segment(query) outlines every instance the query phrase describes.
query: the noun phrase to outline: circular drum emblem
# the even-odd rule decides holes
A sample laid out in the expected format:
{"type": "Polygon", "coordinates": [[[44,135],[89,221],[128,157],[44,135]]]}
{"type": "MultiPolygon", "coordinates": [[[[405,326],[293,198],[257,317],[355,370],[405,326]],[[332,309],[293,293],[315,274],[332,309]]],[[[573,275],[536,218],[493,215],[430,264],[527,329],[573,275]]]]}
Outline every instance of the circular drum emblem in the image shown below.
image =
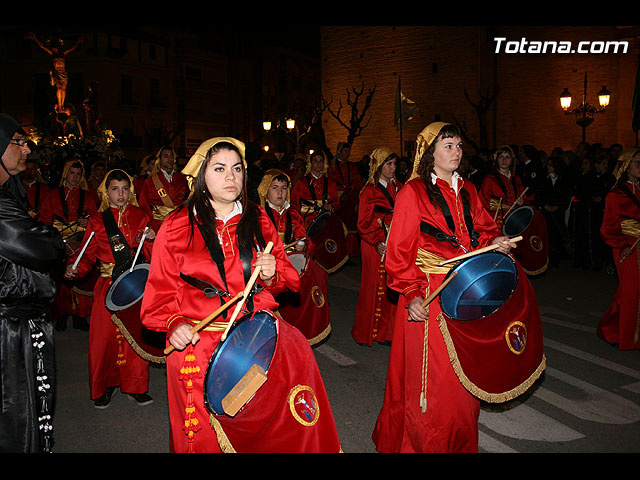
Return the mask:
{"type": "Polygon", "coordinates": [[[538,252],[542,250],[543,246],[543,243],[540,237],[533,235],[530,239],[530,244],[533,249],[533,250],[538,252]]]}
{"type": "Polygon", "coordinates": [[[312,300],[317,307],[320,308],[324,306],[325,302],[325,298],[319,286],[315,285],[314,285],[311,290],[311,296],[312,300]]]}
{"type": "Polygon", "coordinates": [[[305,426],[313,426],[317,421],[319,417],[319,406],[315,395],[311,387],[303,385],[298,385],[292,389],[289,395],[289,402],[290,410],[294,418],[300,423],[305,426]]]}
{"type": "Polygon", "coordinates": [[[527,338],[527,332],[526,327],[523,323],[519,321],[515,321],[510,324],[507,328],[505,332],[505,339],[508,346],[512,353],[519,355],[525,350],[527,338]]]}
{"type": "Polygon", "coordinates": [[[338,250],[337,243],[332,239],[327,239],[324,244],[326,251],[330,253],[334,253],[338,250]]]}

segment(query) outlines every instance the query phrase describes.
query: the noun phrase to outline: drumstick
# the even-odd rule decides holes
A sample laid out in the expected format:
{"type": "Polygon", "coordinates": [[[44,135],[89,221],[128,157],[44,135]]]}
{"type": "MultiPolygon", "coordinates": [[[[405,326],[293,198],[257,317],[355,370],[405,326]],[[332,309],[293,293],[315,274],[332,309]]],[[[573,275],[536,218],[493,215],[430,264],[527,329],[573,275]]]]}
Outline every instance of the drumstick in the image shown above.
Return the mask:
{"type": "Polygon", "coordinates": [[[422,307],[425,307],[431,303],[434,299],[452,279],[456,276],[458,272],[454,271],[451,275],[444,280],[439,287],[434,290],[426,300],[422,303],[422,307]]]}
{"type": "Polygon", "coordinates": [[[81,258],[85,252],[86,248],[87,248],[89,243],[93,237],[95,233],[96,232],[91,232],[89,238],[86,242],[79,255],[72,266],[72,267],[74,271],[77,267],[81,258]]]}
{"type": "MultiPolygon", "coordinates": [[[[246,298],[249,294],[261,270],[261,266],[257,266],[251,276],[246,286],[245,286],[243,298],[241,302],[237,304],[232,316],[228,323],[226,328],[221,337],[221,341],[225,341],[228,333],[231,327],[241,310],[243,305],[246,298]]],[[[269,241],[263,253],[270,253],[273,246],[273,242],[269,241]]]]}
{"type": "MultiPolygon", "coordinates": [[[[452,258],[448,260],[444,260],[438,263],[437,266],[442,266],[446,264],[454,262],[470,257],[483,253],[494,250],[499,248],[500,244],[496,244],[481,248],[477,250],[452,258]]],[[[508,239],[513,242],[517,242],[523,239],[523,236],[519,236],[508,239]]]]}
{"type": "Polygon", "coordinates": [[[494,222],[496,221],[498,213],[501,207],[502,199],[503,198],[500,198],[497,206],[496,211],[493,218],[494,222]]]}
{"type": "MultiPolygon", "coordinates": [[[[244,292],[240,292],[234,297],[229,301],[223,304],[216,310],[191,328],[191,333],[194,334],[201,330],[203,328],[211,321],[218,316],[224,311],[231,306],[237,301],[244,296],[244,292]]],[[[167,354],[171,353],[175,348],[173,345],[169,345],[169,346],[165,348],[164,353],[167,354]]]]}
{"type": "Polygon", "coordinates": [[[284,246],[284,249],[287,250],[287,249],[292,247],[296,245],[297,243],[297,242],[306,240],[306,237],[302,237],[302,238],[296,240],[284,246]]]}
{"type": "MultiPolygon", "coordinates": [[[[633,250],[637,245],[640,241],[640,235],[635,241],[630,248],[630,252],[634,251],[633,250]]],[[[625,256],[623,258],[622,254],[621,257],[619,261],[619,263],[621,263],[627,258],[629,257],[625,256]]]]}
{"type": "Polygon", "coordinates": [[[130,269],[130,273],[132,272],[135,265],[140,252],[146,237],[146,233],[149,227],[145,227],[145,229],[141,238],[141,240],[134,257],[132,265],[130,269]]]}
{"type": "Polygon", "coordinates": [[[528,189],[530,187],[526,187],[516,200],[511,206],[508,210],[504,216],[505,217],[506,217],[517,203],[524,195],[528,189]]]}

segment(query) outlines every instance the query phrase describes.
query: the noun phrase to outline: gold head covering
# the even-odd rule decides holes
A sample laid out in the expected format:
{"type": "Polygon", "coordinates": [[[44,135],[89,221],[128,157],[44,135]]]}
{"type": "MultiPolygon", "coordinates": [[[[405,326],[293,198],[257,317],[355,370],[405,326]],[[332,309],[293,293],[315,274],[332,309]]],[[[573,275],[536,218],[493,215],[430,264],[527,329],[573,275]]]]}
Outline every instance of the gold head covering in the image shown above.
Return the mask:
{"type": "Polygon", "coordinates": [[[631,148],[624,150],[622,154],[618,158],[617,164],[614,170],[614,175],[617,181],[621,176],[627,170],[631,161],[640,151],[640,149],[636,148],[631,148]]]}
{"type": "MultiPolygon", "coordinates": [[[[138,174],[141,175],[146,175],[149,173],[147,169],[147,163],[149,159],[153,158],[157,158],[157,155],[150,154],[145,156],[144,156],[140,162],[139,166],[139,170],[138,174]]],[[[154,162],[154,167],[155,165],[158,162],[154,162]]]]}
{"type": "Polygon", "coordinates": [[[410,179],[412,179],[419,176],[418,171],[420,161],[425,151],[433,142],[444,126],[449,125],[447,122],[434,122],[430,124],[418,134],[416,141],[416,154],[415,154],[413,170],[410,179]]]}
{"type": "Polygon", "coordinates": [[[322,155],[324,160],[324,165],[323,172],[321,173],[325,174],[327,173],[329,166],[326,156],[321,150],[317,150],[319,151],[314,151],[313,154],[307,155],[306,158],[306,168],[305,175],[310,173],[311,171],[311,158],[314,156],[318,155],[322,155]]]}
{"type": "Polygon", "coordinates": [[[370,155],[369,176],[367,182],[375,185],[377,181],[376,174],[378,170],[385,162],[391,156],[395,156],[395,152],[391,149],[387,147],[380,147],[373,150],[373,151],[370,155]]]}
{"type": "Polygon", "coordinates": [[[126,174],[129,179],[130,183],[129,198],[128,202],[133,205],[138,206],[135,191],[133,179],[128,173],[123,170],[119,169],[111,169],[105,176],[97,190],[101,202],[98,211],[102,212],[108,208],[109,208],[110,204],[109,196],[108,196],[106,183],[107,179],[112,172],[116,171],[120,171],[126,174]]]}
{"type": "Polygon", "coordinates": [[[508,145],[503,145],[497,149],[494,153],[493,155],[494,165],[495,166],[498,158],[499,152],[507,150],[510,155],[512,159],[512,162],[510,166],[510,170],[513,171],[515,170],[516,162],[517,160],[514,152],[512,148],[508,145]]]}
{"type": "Polygon", "coordinates": [[[160,156],[162,151],[167,149],[171,150],[174,156],[177,165],[177,156],[175,151],[173,147],[167,146],[162,146],[155,155],[156,160],[155,161],[152,170],[151,174],[154,174],[160,171],[161,167],[160,166],[160,156]]]}
{"type": "MultiPolygon", "coordinates": [[[[272,182],[274,178],[280,175],[285,175],[289,184],[289,188],[291,185],[290,177],[282,171],[278,169],[268,169],[265,173],[257,189],[260,200],[260,203],[263,208],[266,204],[267,200],[267,194],[272,182]]],[[[286,201],[290,203],[290,188],[287,191],[287,196],[286,201]]]]}
{"type": "MultiPolygon", "coordinates": [[[[350,144],[346,142],[339,142],[337,145],[336,150],[336,154],[334,158],[332,159],[331,164],[331,168],[335,168],[336,163],[338,162],[338,158],[342,150],[347,147],[351,148],[350,144]]],[[[348,159],[347,161],[352,162],[353,160],[348,159]]]]}
{"type": "Polygon", "coordinates": [[[239,151],[246,171],[247,166],[245,156],[245,143],[231,137],[214,137],[202,143],[182,170],[182,173],[187,177],[190,189],[192,185],[193,179],[197,177],[200,171],[207,154],[212,147],[221,142],[227,142],[233,144],[239,151]]]}
{"type": "Polygon", "coordinates": [[[60,181],[59,186],[63,186],[65,183],[67,175],[70,169],[73,164],[78,163],[81,165],[82,172],[80,181],[78,186],[84,190],[88,190],[88,184],[85,175],[85,169],[84,165],[82,161],[78,159],[69,160],[65,163],[60,181]]]}

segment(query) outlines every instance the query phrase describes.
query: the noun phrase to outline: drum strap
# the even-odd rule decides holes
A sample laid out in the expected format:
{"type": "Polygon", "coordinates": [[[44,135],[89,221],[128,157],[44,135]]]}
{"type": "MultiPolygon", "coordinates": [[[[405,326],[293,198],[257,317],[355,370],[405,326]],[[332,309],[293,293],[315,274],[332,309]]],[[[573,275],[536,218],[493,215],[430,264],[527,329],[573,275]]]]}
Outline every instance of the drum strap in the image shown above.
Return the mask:
{"type": "Polygon", "coordinates": [[[102,217],[113,256],[115,261],[115,265],[113,269],[112,278],[116,278],[126,267],[129,267],[132,260],[132,252],[131,248],[126,240],[124,235],[118,227],[110,208],[106,208],[102,213],[102,217]]]}
{"type": "Polygon", "coordinates": [[[161,200],[166,207],[173,208],[174,205],[170,197],[167,193],[166,190],[161,182],[158,172],[152,175],[152,180],[159,196],[161,200]]]}
{"type": "MultiPolygon", "coordinates": [[[[420,228],[422,232],[436,237],[438,241],[448,240],[452,247],[457,248],[460,244],[455,235],[455,224],[450,210],[437,184],[433,186],[438,191],[437,200],[449,228],[454,235],[448,235],[435,227],[423,221],[420,228]]],[[[480,234],[474,230],[473,223],[473,219],[470,212],[470,208],[468,194],[462,187],[459,192],[462,202],[465,222],[470,238],[470,246],[476,248],[479,244],[478,238],[480,234]]]]}
{"type": "MultiPolygon", "coordinates": [[[[312,200],[317,201],[316,192],[315,194],[315,189],[312,184],[311,177],[311,173],[305,176],[312,200]]],[[[325,174],[323,177],[324,184],[323,182],[323,196],[322,200],[323,206],[326,202],[328,197],[328,178],[325,174]]]]}
{"type": "Polygon", "coordinates": [[[377,188],[382,192],[389,202],[389,205],[390,203],[392,210],[394,206],[394,200],[391,195],[390,193],[382,184],[378,183],[377,188]]]}
{"type": "Polygon", "coordinates": [[[640,201],[629,189],[626,185],[622,184],[621,186],[620,184],[620,188],[623,192],[624,193],[640,208],[640,201]]]}
{"type": "MultiPolygon", "coordinates": [[[[62,185],[58,188],[61,204],[65,218],[65,223],[70,221],[68,205],[65,198],[64,190],[64,186],[62,185]]],[[[82,189],[80,189],[80,194],[78,206],[77,217],[78,218],[82,217],[84,211],[84,207],[85,191],[82,189]]]]}
{"type": "MultiPolygon", "coordinates": [[[[286,212],[286,222],[284,238],[284,243],[291,243],[293,240],[292,221],[291,217],[290,208],[288,208],[286,212]]],[[[269,217],[277,230],[278,226],[273,215],[273,209],[269,206],[265,206],[265,209],[269,217]]]]}
{"type": "MultiPolygon", "coordinates": [[[[492,172],[505,196],[505,201],[507,197],[507,192],[506,187],[504,183],[500,177],[500,173],[496,171],[492,172]]],[[[519,197],[518,196],[518,193],[515,179],[515,175],[511,175],[511,179],[515,198],[519,197]]]]}

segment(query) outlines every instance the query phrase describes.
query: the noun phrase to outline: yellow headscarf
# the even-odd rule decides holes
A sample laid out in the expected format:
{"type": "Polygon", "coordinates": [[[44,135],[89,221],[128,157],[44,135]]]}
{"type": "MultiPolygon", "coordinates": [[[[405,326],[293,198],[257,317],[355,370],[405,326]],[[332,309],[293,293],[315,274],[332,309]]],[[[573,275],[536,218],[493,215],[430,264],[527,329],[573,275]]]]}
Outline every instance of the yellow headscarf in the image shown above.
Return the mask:
{"type": "Polygon", "coordinates": [[[221,142],[227,142],[233,144],[239,151],[246,171],[247,166],[245,156],[245,143],[231,137],[214,137],[202,143],[182,170],[182,172],[187,178],[190,189],[192,189],[193,180],[197,177],[200,171],[207,154],[212,147],[221,142]]]}
{"type": "Polygon", "coordinates": [[[78,159],[69,160],[65,163],[60,181],[59,186],[63,186],[65,183],[67,174],[73,164],[78,163],[81,165],[82,172],[80,181],[78,186],[84,190],[88,190],[88,184],[85,175],[85,170],[84,165],[82,161],[78,159]]]}
{"type": "Polygon", "coordinates": [[[135,191],[133,179],[128,173],[123,170],[119,169],[111,169],[105,176],[97,190],[101,202],[98,211],[102,212],[108,208],[109,208],[110,204],[109,196],[108,196],[106,183],[107,179],[112,172],[116,171],[120,171],[126,174],[129,179],[130,183],[129,198],[128,202],[133,205],[138,206],[135,191]]]}
{"type": "Polygon", "coordinates": [[[494,165],[497,169],[497,163],[496,163],[498,158],[499,152],[506,150],[511,155],[512,161],[511,166],[510,164],[510,169],[512,172],[515,171],[517,159],[513,150],[509,145],[503,145],[497,149],[493,155],[494,165]]]}
{"type": "Polygon", "coordinates": [[[619,156],[617,164],[614,170],[614,175],[617,181],[621,176],[627,170],[631,161],[640,151],[640,149],[636,148],[630,148],[623,151],[623,153],[619,156]]]}
{"type": "MultiPolygon", "coordinates": [[[[291,182],[290,178],[287,174],[282,171],[278,169],[268,169],[265,173],[257,189],[260,200],[260,203],[263,208],[266,204],[268,199],[267,196],[268,191],[274,178],[280,175],[286,176],[288,183],[291,188],[291,182]]],[[[286,201],[290,203],[290,188],[287,191],[287,196],[286,201]]]]}
{"type": "Polygon", "coordinates": [[[434,122],[430,124],[418,134],[416,141],[416,154],[415,154],[413,170],[410,179],[412,179],[419,176],[418,171],[420,161],[424,153],[437,137],[444,126],[449,125],[447,122],[434,122]]]}
{"type": "Polygon", "coordinates": [[[366,183],[370,183],[374,185],[377,183],[378,178],[376,178],[376,174],[378,173],[378,169],[382,166],[389,157],[395,155],[395,152],[391,149],[387,147],[380,147],[375,149],[374,149],[370,156],[369,177],[366,183]]]}

